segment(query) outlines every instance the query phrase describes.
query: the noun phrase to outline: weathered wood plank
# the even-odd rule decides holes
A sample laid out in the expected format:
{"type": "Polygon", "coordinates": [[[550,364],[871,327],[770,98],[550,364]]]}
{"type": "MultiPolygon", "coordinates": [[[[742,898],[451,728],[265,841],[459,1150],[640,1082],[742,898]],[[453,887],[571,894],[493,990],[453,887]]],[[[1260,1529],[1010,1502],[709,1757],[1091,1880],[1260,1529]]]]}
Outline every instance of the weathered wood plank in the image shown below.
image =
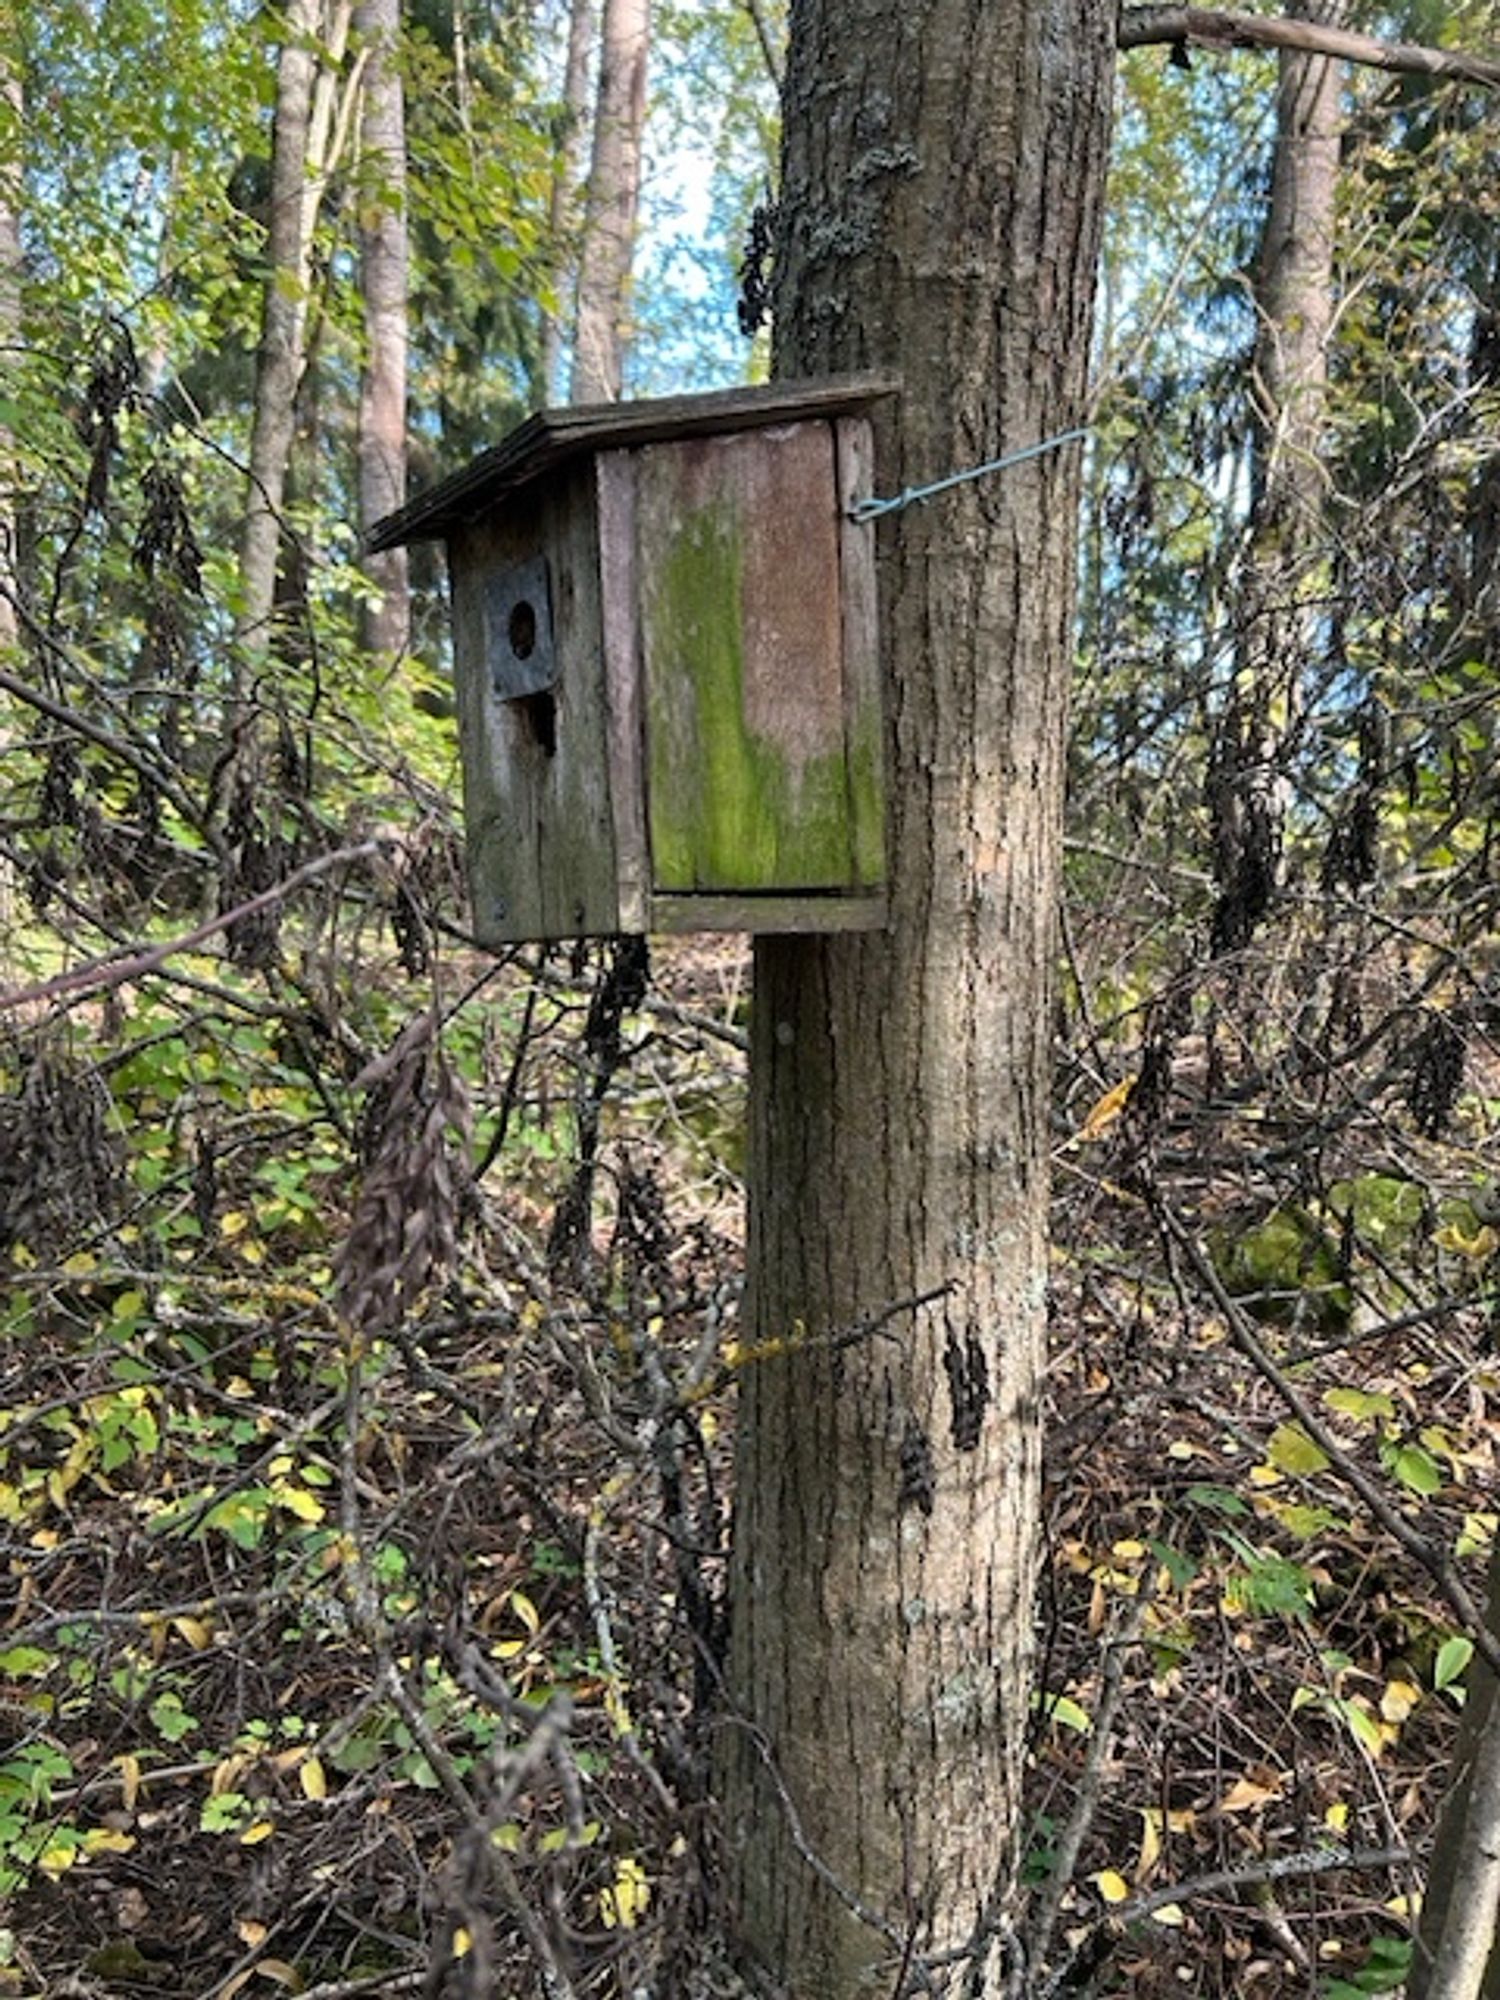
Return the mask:
{"type": "Polygon", "coordinates": [[[654,885],[658,891],[844,889],[854,878],[846,759],[838,563],[840,530],[832,437],[826,422],[810,422],[768,430],[648,446],[636,452],[640,627],[648,748],[648,809],[654,885]]]}
{"type": "Polygon", "coordinates": [[[887,759],[883,669],[879,650],[875,528],[872,523],[856,523],[848,517],[854,501],[869,497],[874,487],[874,443],[870,421],[862,414],[840,418],[835,425],[842,598],[842,643],[845,740],[851,823],[852,881],[873,887],[886,882],[886,783],[887,759]]]}
{"type": "Polygon", "coordinates": [[[699,931],[797,934],[880,929],[887,923],[888,909],[884,896],[856,895],[842,896],[805,893],[791,896],[759,895],[691,895],[657,894],[652,898],[651,929],[666,935],[699,931]]]}
{"type": "Polygon", "coordinates": [[[500,510],[450,539],[455,625],[455,669],[464,766],[465,814],[476,934],[485,944],[612,933],[620,928],[608,741],[602,722],[606,704],[595,499],[589,469],[582,466],[540,487],[527,509],[500,510]],[[495,695],[485,617],[486,583],[495,571],[544,554],[547,558],[557,675],[553,689],[511,701],[495,695]]]}
{"type": "Polygon", "coordinates": [[[634,456],[627,451],[601,452],[596,461],[603,663],[607,706],[606,726],[617,875],[619,928],[627,932],[644,932],[649,928],[650,868],[644,783],[645,743],[638,613],[634,456]]]}

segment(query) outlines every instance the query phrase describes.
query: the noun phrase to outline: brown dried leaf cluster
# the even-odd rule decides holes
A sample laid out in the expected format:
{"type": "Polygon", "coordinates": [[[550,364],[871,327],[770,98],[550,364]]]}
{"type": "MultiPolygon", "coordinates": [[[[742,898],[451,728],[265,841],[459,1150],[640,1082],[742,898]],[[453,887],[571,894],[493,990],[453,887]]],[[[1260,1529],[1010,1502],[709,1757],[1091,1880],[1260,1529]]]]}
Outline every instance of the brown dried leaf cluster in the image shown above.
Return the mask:
{"type": "Polygon", "coordinates": [[[444,1054],[430,1013],[412,1022],[388,1051],[365,1068],[357,1082],[368,1090],[364,1146],[367,1163],[346,1236],[335,1258],[336,1299],[341,1319],[356,1334],[372,1336],[397,1325],[432,1288],[440,1284],[456,1262],[471,1115],[467,1090],[444,1054]]]}

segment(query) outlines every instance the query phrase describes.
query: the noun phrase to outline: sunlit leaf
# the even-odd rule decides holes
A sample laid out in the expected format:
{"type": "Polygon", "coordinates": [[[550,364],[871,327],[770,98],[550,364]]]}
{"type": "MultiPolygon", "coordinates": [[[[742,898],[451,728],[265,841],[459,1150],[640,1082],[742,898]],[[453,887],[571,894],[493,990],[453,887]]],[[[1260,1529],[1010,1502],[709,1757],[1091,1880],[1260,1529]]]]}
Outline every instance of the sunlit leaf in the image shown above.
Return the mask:
{"type": "Polygon", "coordinates": [[[1104,1902],[1112,1906],[1126,1901],[1130,1894],[1130,1886],[1125,1877],[1112,1868],[1095,1872],[1090,1878],[1104,1902]]]}
{"type": "Polygon", "coordinates": [[[1463,1676],[1474,1655],[1474,1643],[1465,1635],[1455,1634],[1443,1642],[1439,1649],[1434,1664],[1433,1679],[1435,1690],[1445,1691],[1463,1676]]]}

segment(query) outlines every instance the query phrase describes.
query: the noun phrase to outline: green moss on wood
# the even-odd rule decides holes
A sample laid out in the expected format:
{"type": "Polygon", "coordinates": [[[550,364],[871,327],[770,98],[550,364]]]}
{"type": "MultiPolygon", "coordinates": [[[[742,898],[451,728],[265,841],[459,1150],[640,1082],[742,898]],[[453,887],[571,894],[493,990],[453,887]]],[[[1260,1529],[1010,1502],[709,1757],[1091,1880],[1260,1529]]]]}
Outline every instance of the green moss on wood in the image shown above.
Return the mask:
{"type": "Polygon", "coordinates": [[[659,558],[646,590],[650,726],[649,810],[655,884],[664,891],[865,886],[883,879],[883,753],[877,717],[861,717],[846,754],[841,735],[832,751],[812,755],[751,726],[746,716],[742,525],[735,507],[726,499],[690,511],[659,558]]]}

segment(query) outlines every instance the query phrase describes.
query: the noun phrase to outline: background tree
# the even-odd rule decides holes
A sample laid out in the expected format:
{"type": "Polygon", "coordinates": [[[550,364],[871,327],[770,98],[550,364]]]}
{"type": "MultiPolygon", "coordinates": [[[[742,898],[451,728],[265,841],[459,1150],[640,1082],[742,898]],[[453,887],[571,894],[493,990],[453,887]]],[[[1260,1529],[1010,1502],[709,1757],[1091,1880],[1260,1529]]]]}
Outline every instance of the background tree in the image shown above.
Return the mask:
{"type": "MultiPolygon", "coordinates": [[[[912,1962],[956,1954],[966,1992],[998,1994],[1030,1682],[1029,1609],[1036,1571],[1039,1380],[1046,1280],[1047,1077],[1078,454],[1074,450],[913,509],[881,538],[881,606],[891,711],[891,935],[756,942],[747,1308],[752,1341],[775,1354],[747,1374],[739,1416],[726,1819],[741,1935],[775,1980],[812,2000],[837,2000],[901,1978],[912,1962]]],[[[776,368],[791,376],[882,364],[902,371],[900,411],[882,430],[878,480],[892,491],[1069,428],[1081,415],[1105,164],[1111,22],[1102,6],[990,7],[982,18],[936,3],[867,9],[856,33],[841,10],[807,4],[795,15],[787,74],[776,294],[776,368]]]]}
{"type": "Polygon", "coordinates": [[[604,0],[601,19],[599,70],[583,238],[579,256],[577,302],[574,328],[571,397],[574,402],[617,400],[621,391],[640,185],[650,27],[649,0],[604,0]]]}
{"type": "MultiPolygon", "coordinates": [[[[360,534],[403,504],[406,491],[408,273],[404,93],[400,65],[401,0],[364,0],[354,14],[354,29],[368,53],[361,120],[360,265],[366,347],[361,382],[357,445],[360,534]]],[[[406,550],[391,550],[368,560],[379,598],[365,608],[362,641],[372,651],[395,659],[406,650],[410,624],[406,550]]]]}

